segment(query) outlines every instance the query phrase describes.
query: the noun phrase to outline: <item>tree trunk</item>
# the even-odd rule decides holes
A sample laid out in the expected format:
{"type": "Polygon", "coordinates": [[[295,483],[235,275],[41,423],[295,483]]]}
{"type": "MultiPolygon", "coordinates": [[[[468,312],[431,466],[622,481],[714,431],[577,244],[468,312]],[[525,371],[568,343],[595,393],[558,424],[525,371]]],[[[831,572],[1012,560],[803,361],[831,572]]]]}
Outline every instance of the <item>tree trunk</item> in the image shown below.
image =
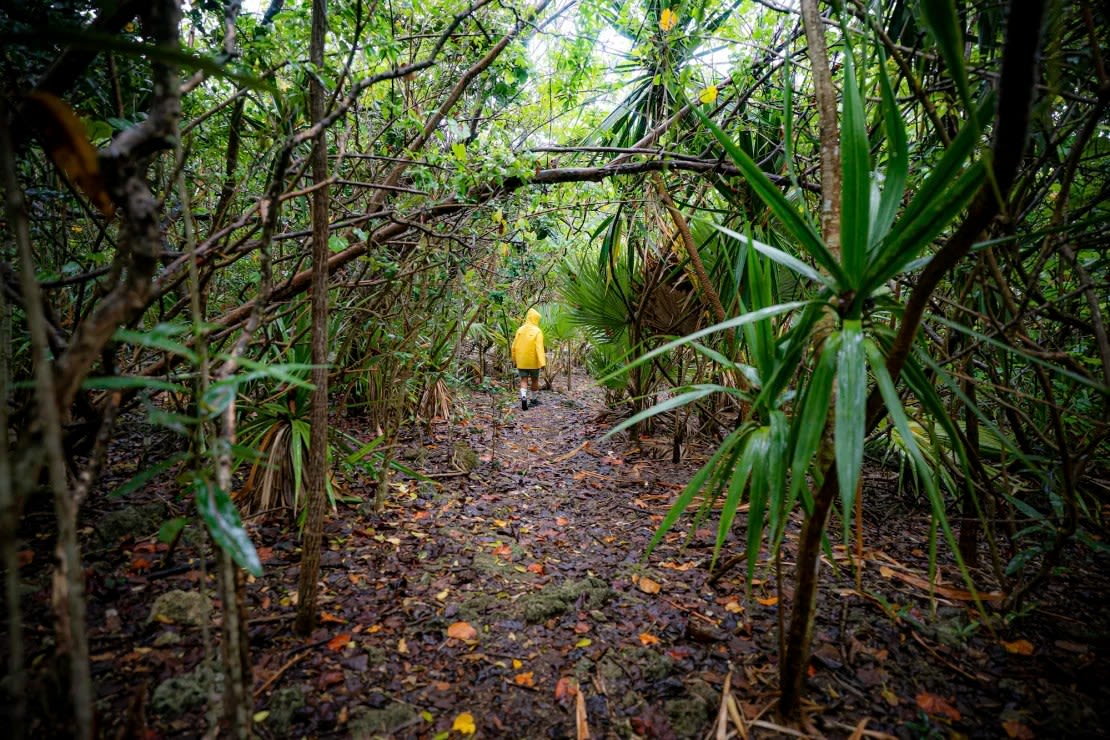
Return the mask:
{"type": "MultiPolygon", "coordinates": [[[[310,445],[307,470],[307,509],[298,592],[298,606],[295,628],[299,634],[308,635],[314,627],[322,542],[322,530],[326,506],[327,464],[327,425],[328,403],[327,381],[328,291],[328,189],[320,186],[328,177],[326,132],[322,130],[312,153],[311,165],[314,184],[318,186],[312,196],[312,316],[311,349],[313,367],[311,377],[314,388],[312,395],[310,415],[310,445]]],[[[318,70],[323,70],[327,12],[327,0],[313,0],[310,60],[318,70]]],[[[309,101],[311,121],[318,122],[324,118],[326,93],[320,81],[320,74],[310,77],[309,101]]]]}
{"type": "MultiPolygon", "coordinates": [[[[819,467],[826,469],[826,478],[815,499],[814,509],[805,519],[802,536],[798,546],[796,581],[785,652],[781,659],[779,713],[786,718],[798,715],[810,654],[816,611],[820,547],[830,508],[838,488],[833,461],[833,410],[835,406],[835,386],[829,400],[829,414],[817,458],[819,467]]],[[[839,151],[839,129],[836,93],[828,60],[824,25],[816,0],[802,0],[801,9],[811,64],[819,115],[821,176],[821,223],[823,240],[835,259],[840,257],[841,171],[839,151]]],[[[822,321],[833,322],[832,316],[826,316],[822,321]]],[[[795,476],[803,471],[793,471],[795,476]]]]}
{"type": "MultiPolygon", "coordinates": [[[[54,366],[51,360],[40,288],[37,279],[23,194],[16,173],[7,109],[5,105],[0,110],[0,179],[6,192],[5,203],[7,218],[17,245],[23,301],[30,338],[38,415],[33,432],[44,449],[51,492],[54,498],[58,527],[52,600],[56,626],[56,655],[68,661],[68,680],[73,712],[73,737],[85,740],[94,736],[91,677],[89,664],[83,572],[77,535],[77,515],[80,503],[69,488],[66,474],[59,406],[55,402],[54,366]]],[[[13,651],[12,659],[20,659],[20,665],[13,664],[13,673],[22,679],[21,650],[13,651]]],[[[4,507],[5,520],[14,513],[14,507],[4,507]]],[[[9,578],[18,576],[18,570],[9,566],[9,578]]],[[[8,608],[18,611],[18,600],[8,608]]],[[[10,491],[5,474],[6,481],[0,484],[10,491]]],[[[1,450],[7,456],[7,446],[1,450]]]]}
{"type": "MultiPolygon", "coordinates": [[[[7,609],[6,620],[8,627],[8,652],[9,656],[7,698],[9,709],[9,731],[13,740],[23,740],[26,711],[23,628],[20,599],[19,572],[16,538],[19,515],[12,484],[9,454],[0,454],[0,562],[5,570],[4,587],[7,609]]],[[[10,381],[11,353],[11,309],[4,292],[0,289],[0,451],[8,452],[10,442],[8,432],[8,392],[10,381]]],[[[0,156],[6,156],[6,146],[0,156]]]]}

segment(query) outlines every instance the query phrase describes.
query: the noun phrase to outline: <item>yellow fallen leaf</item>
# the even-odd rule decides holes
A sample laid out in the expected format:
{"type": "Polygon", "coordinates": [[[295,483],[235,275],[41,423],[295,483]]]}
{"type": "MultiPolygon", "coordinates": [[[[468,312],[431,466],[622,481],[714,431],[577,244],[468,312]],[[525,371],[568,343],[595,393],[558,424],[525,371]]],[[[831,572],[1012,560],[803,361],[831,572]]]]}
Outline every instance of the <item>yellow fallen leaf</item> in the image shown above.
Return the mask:
{"type": "Polygon", "coordinates": [[[891,578],[895,576],[895,571],[887,566],[884,565],[879,568],[880,575],[885,578],[891,578]]]}
{"type": "Polygon", "coordinates": [[[1001,644],[1008,653],[1027,656],[1034,654],[1034,647],[1031,642],[1025,639],[1020,639],[1012,642],[1002,641],[1001,644]]]}
{"type": "Polygon", "coordinates": [[[255,724],[262,723],[267,719],[270,714],[270,710],[264,710],[255,713],[252,718],[255,724]]]}
{"type": "Polygon", "coordinates": [[[639,635],[639,639],[642,645],[646,646],[660,644],[660,639],[656,636],[646,632],[639,635]]]}
{"type": "Polygon", "coordinates": [[[408,654],[407,641],[403,638],[398,641],[397,652],[401,654],[408,654]]]}
{"type": "Polygon", "coordinates": [[[744,610],[743,606],[737,601],[729,601],[724,605],[724,609],[728,612],[734,614],[738,614],[743,612],[744,610]]]}
{"type": "Polygon", "coordinates": [[[777,604],[779,600],[778,596],[771,596],[766,598],[757,598],[756,601],[760,604],[766,606],[772,606],[777,604]]]}
{"type": "Polygon", "coordinates": [[[512,665],[513,669],[518,670],[523,666],[523,662],[518,659],[512,659],[512,665]]]}
{"type": "Polygon", "coordinates": [[[644,592],[650,594],[655,594],[660,592],[661,586],[658,582],[646,577],[640,577],[638,584],[639,589],[644,592]]]}
{"type": "Polygon", "coordinates": [[[451,624],[447,631],[448,637],[465,641],[475,640],[478,635],[477,630],[467,622],[461,621],[451,624]]]}
{"type": "Polygon", "coordinates": [[[449,589],[445,589],[435,595],[435,599],[441,602],[445,602],[449,596],[449,589]]]}
{"type": "Polygon", "coordinates": [[[574,645],[578,648],[582,648],[590,646],[592,644],[592,640],[589,638],[582,638],[574,645]]]}
{"type": "Polygon", "coordinates": [[[473,735],[476,731],[476,727],[473,715],[469,712],[462,712],[455,719],[452,726],[452,730],[459,732],[465,735],[473,735]]]}
{"type": "Polygon", "coordinates": [[[535,685],[534,679],[532,670],[514,676],[514,683],[521,686],[532,687],[535,685]]]}

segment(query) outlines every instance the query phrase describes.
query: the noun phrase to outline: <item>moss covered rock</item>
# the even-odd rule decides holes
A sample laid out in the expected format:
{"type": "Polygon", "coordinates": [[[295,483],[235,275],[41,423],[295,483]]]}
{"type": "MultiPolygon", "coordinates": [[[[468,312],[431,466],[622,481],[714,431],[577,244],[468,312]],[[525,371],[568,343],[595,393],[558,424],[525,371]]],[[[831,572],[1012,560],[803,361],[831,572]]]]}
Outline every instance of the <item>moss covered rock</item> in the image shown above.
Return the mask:
{"type": "Polygon", "coordinates": [[[158,685],[153,693],[150,705],[153,712],[168,718],[174,718],[204,705],[211,694],[217,700],[222,690],[223,676],[205,665],[200,665],[193,672],[169,679],[158,685]]]}
{"type": "Polygon", "coordinates": [[[163,594],[157,598],[152,608],[148,621],[174,624],[186,627],[198,627],[208,622],[211,617],[212,607],[211,602],[206,595],[198,592],[175,590],[163,594]]]}
{"type": "Polygon", "coordinates": [[[604,582],[596,578],[589,577],[584,579],[550,585],[541,591],[521,598],[518,602],[517,607],[520,616],[528,623],[535,624],[564,613],[577,605],[581,598],[583,609],[596,609],[604,605],[612,598],[613,592],[604,582]]]}
{"type": "Polygon", "coordinates": [[[350,728],[351,736],[357,740],[368,740],[372,738],[386,737],[399,728],[416,720],[419,716],[419,711],[413,706],[400,702],[392,702],[379,709],[364,707],[356,708],[352,713],[350,728]]]}
{"type": "Polygon", "coordinates": [[[168,510],[165,504],[158,501],[137,506],[130,506],[104,515],[95,522],[94,527],[97,534],[104,543],[114,543],[126,537],[140,537],[150,535],[158,531],[167,518],[168,510]]]}
{"type": "Polygon", "coordinates": [[[276,691],[270,700],[267,709],[270,713],[266,720],[266,727],[278,737],[288,736],[295,712],[305,706],[304,690],[296,687],[288,687],[276,691]]]}

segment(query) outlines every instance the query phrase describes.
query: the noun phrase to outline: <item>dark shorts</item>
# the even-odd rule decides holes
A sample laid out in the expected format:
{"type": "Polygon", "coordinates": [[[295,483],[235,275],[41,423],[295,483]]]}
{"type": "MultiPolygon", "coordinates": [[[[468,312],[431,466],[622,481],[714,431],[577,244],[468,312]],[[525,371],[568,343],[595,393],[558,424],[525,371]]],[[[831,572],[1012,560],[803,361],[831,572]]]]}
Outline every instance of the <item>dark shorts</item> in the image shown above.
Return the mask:
{"type": "Polygon", "coordinates": [[[540,369],[528,369],[518,368],[517,371],[520,378],[538,378],[540,373],[540,369]]]}

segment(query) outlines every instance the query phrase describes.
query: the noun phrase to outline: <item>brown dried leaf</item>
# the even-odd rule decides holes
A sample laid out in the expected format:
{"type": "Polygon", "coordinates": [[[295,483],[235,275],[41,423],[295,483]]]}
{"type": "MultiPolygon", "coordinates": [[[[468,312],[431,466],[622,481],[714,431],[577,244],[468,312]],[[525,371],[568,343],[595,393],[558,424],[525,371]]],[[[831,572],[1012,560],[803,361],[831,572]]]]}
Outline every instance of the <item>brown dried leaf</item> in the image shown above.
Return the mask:
{"type": "Polygon", "coordinates": [[[916,697],[917,706],[927,713],[934,715],[942,715],[954,721],[959,721],[962,714],[945,699],[928,692],[921,692],[916,697]]]}
{"type": "Polygon", "coordinates": [[[84,125],[71,108],[59,98],[49,93],[36,91],[29,94],[24,101],[23,112],[29,125],[41,142],[45,151],[58,168],[83,192],[103,215],[110,217],[114,214],[114,206],[106,190],[100,170],[96,152],[87,137],[84,125]]]}
{"type": "Polygon", "coordinates": [[[641,577],[637,585],[639,589],[645,593],[652,594],[658,594],[661,590],[661,585],[650,578],[645,577],[641,577]]]}
{"type": "Polygon", "coordinates": [[[465,641],[469,641],[477,639],[478,635],[477,630],[468,623],[464,621],[460,621],[450,625],[447,631],[448,637],[465,641]]]}
{"type": "Polygon", "coordinates": [[[1004,640],[1000,642],[1007,652],[1018,655],[1029,656],[1034,653],[1034,645],[1028,640],[1024,639],[1020,639],[1012,642],[1009,642],[1004,640]]]}
{"type": "Polygon", "coordinates": [[[327,643],[327,647],[333,652],[337,652],[347,645],[351,639],[351,633],[342,633],[335,636],[327,643]]]}

